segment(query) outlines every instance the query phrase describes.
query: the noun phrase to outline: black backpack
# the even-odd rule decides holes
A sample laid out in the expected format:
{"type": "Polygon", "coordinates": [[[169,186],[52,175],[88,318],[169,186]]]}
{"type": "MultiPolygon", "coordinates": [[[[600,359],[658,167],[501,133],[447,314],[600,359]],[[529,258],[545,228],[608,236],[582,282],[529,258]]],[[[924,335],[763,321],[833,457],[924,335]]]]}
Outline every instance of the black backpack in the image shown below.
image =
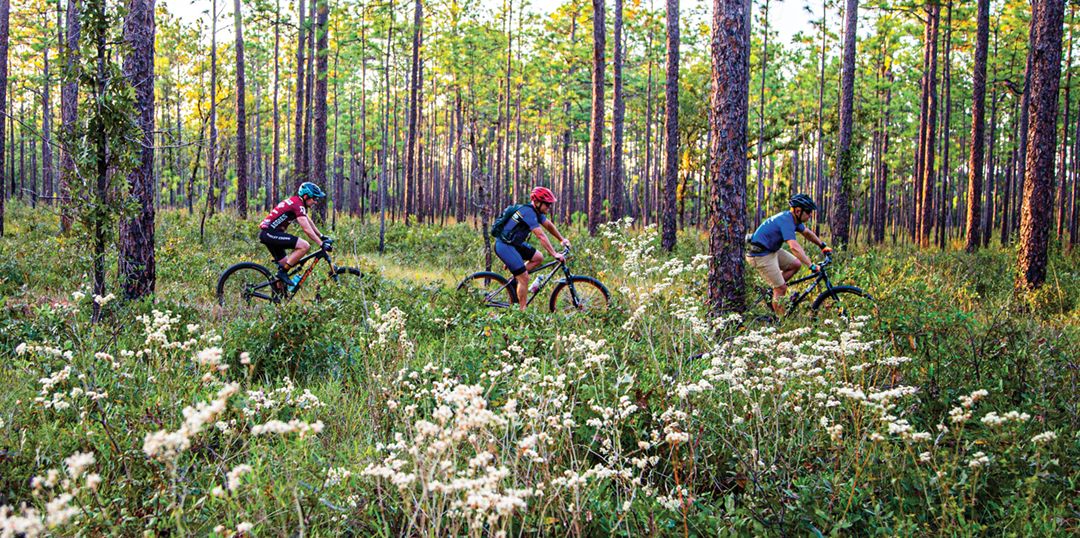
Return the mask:
{"type": "Polygon", "coordinates": [[[489,235],[494,239],[501,239],[503,230],[508,222],[513,216],[518,211],[527,204],[514,204],[507,207],[499,217],[495,221],[492,225],[489,231],[489,235]]]}

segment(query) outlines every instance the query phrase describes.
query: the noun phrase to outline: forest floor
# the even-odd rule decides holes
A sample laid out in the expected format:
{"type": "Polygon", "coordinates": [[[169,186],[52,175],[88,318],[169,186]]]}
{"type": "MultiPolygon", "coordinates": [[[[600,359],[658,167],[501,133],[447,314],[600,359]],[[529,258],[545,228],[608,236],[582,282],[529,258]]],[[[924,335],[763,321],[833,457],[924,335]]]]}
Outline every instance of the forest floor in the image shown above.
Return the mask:
{"type": "MultiPolygon", "coordinates": [[[[39,529],[61,534],[297,535],[655,535],[1069,535],[1080,528],[1080,255],[1053,248],[1046,286],[1022,298],[1013,292],[1015,251],[996,246],[976,254],[917,250],[906,246],[858,247],[838,255],[831,274],[836,282],[861,286],[876,298],[876,316],[855,320],[815,318],[804,312],[769,325],[731,316],[709,322],[705,308],[705,235],[681,232],[675,253],[662,253],[656,231],[610,226],[592,239],[576,228],[566,233],[575,243],[574,273],[598,277],[613,294],[609,311],[586,315],[547,312],[542,304],[524,313],[480,307],[453,288],[464,275],[483,269],[482,237],[470,226],[387,225],[385,253],[377,254],[378,224],[338,217],[334,261],[363,270],[365,284],[235,317],[215,307],[214,292],[220,272],[238,261],[269,262],[255,236],[257,217],[213,216],[200,240],[198,219],[168,209],[157,216],[157,297],[133,303],[105,299],[101,323],[92,324],[88,241],[78,233],[61,237],[55,215],[16,204],[8,207],[6,236],[0,239],[0,352],[6,372],[0,381],[0,506],[0,528],[39,529]]],[[[115,251],[109,258],[109,291],[117,293],[115,251]]]]}

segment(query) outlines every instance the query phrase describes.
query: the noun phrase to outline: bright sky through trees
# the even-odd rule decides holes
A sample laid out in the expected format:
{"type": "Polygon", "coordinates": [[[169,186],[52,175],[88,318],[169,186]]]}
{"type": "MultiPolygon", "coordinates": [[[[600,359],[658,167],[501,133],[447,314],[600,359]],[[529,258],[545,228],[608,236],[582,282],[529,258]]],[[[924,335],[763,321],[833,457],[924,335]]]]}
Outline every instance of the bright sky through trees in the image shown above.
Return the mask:
{"type": "MultiPolygon", "coordinates": [[[[806,0],[771,0],[770,5],[770,26],[775,28],[782,42],[788,42],[797,31],[811,31],[810,19],[820,17],[820,4],[813,8],[813,15],[805,10],[806,0]]],[[[210,0],[168,0],[163,3],[168,10],[188,22],[204,17],[210,8],[210,0]]],[[[550,12],[566,1],[564,0],[534,0],[530,2],[532,9],[546,13],[550,12]]],[[[219,7],[222,11],[218,24],[222,32],[231,25],[232,2],[220,2],[219,7]]],[[[707,0],[684,0],[681,10],[687,13],[690,9],[712,3],[707,0]]],[[[501,0],[484,0],[486,4],[495,7],[501,4],[501,0]]],[[[654,0],[654,8],[662,8],[662,2],[654,0]]]]}

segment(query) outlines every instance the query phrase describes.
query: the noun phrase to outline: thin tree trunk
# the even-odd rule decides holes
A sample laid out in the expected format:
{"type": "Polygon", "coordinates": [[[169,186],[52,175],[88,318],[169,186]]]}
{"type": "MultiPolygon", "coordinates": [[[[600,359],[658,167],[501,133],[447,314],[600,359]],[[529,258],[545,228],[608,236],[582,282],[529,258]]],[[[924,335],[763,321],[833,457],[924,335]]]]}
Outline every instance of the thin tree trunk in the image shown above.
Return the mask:
{"type": "Polygon", "coordinates": [[[405,224],[409,225],[409,218],[416,210],[418,184],[417,177],[418,166],[416,162],[418,135],[418,117],[419,113],[418,94],[422,82],[419,75],[420,53],[420,46],[423,6],[422,0],[415,0],[414,7],[412,60],[410,74],[410,94],[408,116],[408,132],[406,145],[405,181],[406,198],[405,202],[404,217],[405,224]]]}
{"type": "MultiPolygon", "coordinates": [[[[66,12],[66,44],[64,48],[64,72],[61,90],[61,104],[62,126],[66,140],[72,140],[75,135],[75,127],[77,120],[78,83],[77,74],[80,50],[79,45],[80,23],[78,15],[79,7],[79,0],[68,0],[66,12]]],[[[76,181],[74,160],[66,142],[61,147],[61,170],[59,190],[61,209],[61,232],[66,235],[70,232],[73,221],[73,211],[71,197],[71,187],[76,181]]]]}
{"type": "MultiPolygon", "coordinates": [[[[676,196],[679,142],[678,123],[679,43],[679,0],[667,0],[667,40],[665,126],[665,151],[662,236],[662,248],[670,252],[674,249],[676,241],[676,196]]],[[[716,5],[714,0],[714,10],[716,5]]]]}
{"type": "Polygon", "coordinates": [[[298,12],[299,21],[298,25],[297,50],[297,67],[296,84],[295,117],[293,131],[293,189],[297,188],[299,184],[306,180],[307,172],[303,166],[304,142],[302,134],[303,128],[305,94],[304,90],[305,84],[305,0],[300,0],[298,12]]]}
{"type": "Polygon", "coordinates": [[[2,119],[9,114],[7,95],[8,79],[9,22],[10,8],[10,0],[0,0],[0,238],[4,235],[5,200],[4,187],[6,183],[4,175],[4,160],[6,155],[5,140],[5,123],[2,119]]]}
{"type": "MultiPolygon", "coordinates": [[[[210,143],[208,155],[208,214],[204,214],[204,220],[212,214],[217,193],[224,201],[225,193],[224,188],[217,192],[218,186],[217,180],[216,149],[218,131],[217,126],[217,85],[216,22],[216,11],[217,0],[213,0],[211,13],[212,21],[211,73],[210,90],[211,94],[210,101],[210,143]]],[[[200,225],[200,241],[203,236],[204,225],[200,225]]]]}
{"type": "Polygon", "coordinates": [[[605,0],[593,0],[592,110],[590,129],[589,162],[590,169],[589,178],[588,225],[590,234],[595,234],[598,228],[602,206],[602,188],[604,159],[603,154],[604,107],[605,39],[605,0]]]}
{"type": "Polygon", "coordinates": [[[936,83],[938,29],[940,12],[940,5],[933,4],[929,6],[928,21],[930,28],[928,32],[929,39],[927,43],[929,63],[924,91],[926,96],[926,123],[923,146],[924,150],[923,167],[920,198],[921,202],[919,225],[919,245],[925,248],[929,246],[931,230],[933,225],[933,195],[937,108],[936,83]]]}
{"type": "Polygon", "coordinates": [[[768,56],[769,0],[765,0],[764,4],[763,25],[763,37],[759,99],[759,120],[758,124],[759,134],[757,151],[756,172],[757,177],[756,190],[756,207],[754,225],[755,227],[760,224],[764,217],[763,153],[765,134],[765,91],[767,75],[768,56]]]}
{"type": "Polygon", "coordinates": [[[977,251],[980,241],[980,205],[984,163],[983,158],[985,131],[985,104],[989,25],[989,0],[978,0],[977,9],[977,24],[972,95],[973,95],[972,116],[971,147],[967,195],[966,234],[965,249],[969,252],[977,251]]]}
{"type": "MultiPolygon", "coordinates": [[[[314,62],[314,95],[311,107],[313,130],[313,153],[311,157],[311,164],[314,182],[331,193],[327,179],[327,137],[328,57],[328,24],[329,6],[327,0],[317,0],[315,4],[316,14],[316,21],[312,37],[316,43],[314,62]]],[[[321,216],[325,216],[326,205],[322,203],[319,207],[321,216]]]]}
{"type": "Polygon", "coordinates": [[[234,0],[234,20],[236,40],[235,44],[236,64],[236,85],[237,156],[236,160],[237,168],[237,200],[240,219],[247,219],[248,176],[247,169],[246,124],[247,126],[245,96],[244,46],[242,28],[241,0],[234,0]]]}
{"type": "MultiPolygon", "coordinates": [[[[45,198],[47,204],[52,205],[53,185],[52,140],[51,134],[52,126],[51,89],[51,81],[49,69],[49,47],[46,43],[43,52],[42,123],[42,194],[45,198]]],[[[47,29],[48,23],[47,18],[43,24],[47,29]]]]}
{"type": "Polygon", "coordinates": [[[614,77],[613,102],[613,125],[611,162],[611,220],[621,220],[625,213],[623,202],[625,177],[623,151],[625,105],[623,93],[623,0],[615,0],[613,69],[614,77]]]}
{"type": "Polygon", "coordinates": [[[946,244],[951,190],[952,186],[950,180],[951,175],[950,168],[951,126],[951,88],[952,15],[952,5],[951,0],[947,5],[944,64],[943,69],[943,82],[945,89],[944,112],[942,124],[942,164],[940,170],[941,181],[937,227],[939,248],[945,250],[946,244]]]}

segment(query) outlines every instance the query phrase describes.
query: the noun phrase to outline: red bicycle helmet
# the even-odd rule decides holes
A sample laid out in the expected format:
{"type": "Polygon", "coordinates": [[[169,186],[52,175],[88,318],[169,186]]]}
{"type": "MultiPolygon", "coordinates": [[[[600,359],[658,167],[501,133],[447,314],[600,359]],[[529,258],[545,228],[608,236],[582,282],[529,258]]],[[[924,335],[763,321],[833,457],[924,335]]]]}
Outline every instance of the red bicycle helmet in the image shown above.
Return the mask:
{"type": "Polygon", "coordinates": [[[555,203],[557,201],[552,191],[546,187],[538,186],[531,191],[530,199],[534,202],[543,202],[551,204],[555,203]]]}

